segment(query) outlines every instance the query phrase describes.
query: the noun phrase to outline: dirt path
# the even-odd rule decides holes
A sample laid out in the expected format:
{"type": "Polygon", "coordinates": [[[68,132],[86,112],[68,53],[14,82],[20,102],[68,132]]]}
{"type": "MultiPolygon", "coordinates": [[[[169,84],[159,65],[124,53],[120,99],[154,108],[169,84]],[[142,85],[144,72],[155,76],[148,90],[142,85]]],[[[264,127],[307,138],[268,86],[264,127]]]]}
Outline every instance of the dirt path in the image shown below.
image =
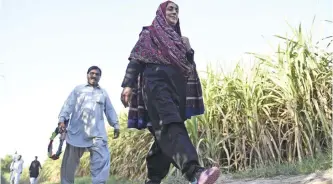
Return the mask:
{"type": "Polygon", "coordinates": [[[233,179],[227,176],[222,176],[218,182],[216,183],[219,184],[332,184],[333,173],[332,169],[328,169],[330,170],[319,172],[307,175],[289,176],[279,176],[271,178],[243,179],[233,179]]]}

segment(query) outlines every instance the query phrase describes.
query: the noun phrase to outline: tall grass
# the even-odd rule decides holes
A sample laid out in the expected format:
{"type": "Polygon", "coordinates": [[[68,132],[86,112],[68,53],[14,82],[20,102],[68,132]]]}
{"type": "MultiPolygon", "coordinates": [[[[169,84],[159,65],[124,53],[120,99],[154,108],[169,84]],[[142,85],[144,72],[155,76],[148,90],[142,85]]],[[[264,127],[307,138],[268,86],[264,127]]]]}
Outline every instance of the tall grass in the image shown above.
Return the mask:
{"type": "MultiPolygon", "coordinates": [[[[223,75],[209,65],[202,79],[203,92],[206,109],[206,114],[187,120],[186,124],[191,138],[199,154],[201,164],[206,166],[213,165],[219,165],[223,171],[236,171],[259,167],[266,164],[277,163],[299,163],[306,157],[315,157],[332,146],[332,53],[327,52],[327,48],[321,48],[312,43],[311,37],[306,37],[300,26],[293,30],[292,37],[276,36],[282,41],[277,50],[275,55],[268,56],[250,53],[257,58],[257,63],[249,73],[244,72],[238,65],[233,72],[227,75],[223,75]]],[[[120,114],[122,133],[119,140],[109,140],[112,160],[111,173],[115,175],[132,179],[143,179],[146,174],[145,157],[152,142],[152,138],[147,131],[125,130],[126,114],[120,114]]],[[[87,174],[89,166],[85,165],[80,168],[81,172],[87,174]]],[[[170,175],[180,175],[175,169],[171,167],[170,175]]],[[[85,163],[89,163],[87,157],[85,163]]]]}
{"type": "Polygon", "coordinates": [[[279,36],[284,42],[284,47],[279,46],[275,56],[263,56],[255,54],[259,61],[248,76],[238,65],[233,73],[223,78],[211,68],[207,68],[207,77],[203,82],[205,103],[208,108],[206,114],[197,118],[198,130],[191,126],[190,133],[199,132],[200,141],[197,137],[193,139],[197,146],[203,163],[210,164],[217,162],[229,169],[243,169],[272,161],[283,162],[301,161],[304,156],[314,156],[330,145],[332,140],[331,134],[332,122],[332,71],[331,67],[332,61],[332,55],[311,45],[312,41],[305,38],[300,27],[294,30],[293,38],[286,38],[279,36]]]}

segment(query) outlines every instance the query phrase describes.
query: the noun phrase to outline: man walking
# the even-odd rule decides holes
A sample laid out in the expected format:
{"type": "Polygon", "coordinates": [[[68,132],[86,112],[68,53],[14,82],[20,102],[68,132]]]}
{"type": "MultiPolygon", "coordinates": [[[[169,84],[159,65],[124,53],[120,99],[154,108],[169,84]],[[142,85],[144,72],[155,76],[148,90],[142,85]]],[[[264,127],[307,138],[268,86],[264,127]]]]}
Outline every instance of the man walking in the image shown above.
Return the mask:
{"type": "Polygon", "coordinates": [[[30,184],[37,184],[37,179],[39,175],[39,169],[42,169],[40,162],[39,163],[38,158],[39,157],[35,156],[35,160],[31,162],[31,164],[29,168],[30,176],[30,184]]]}
{"type": "Polygon", "coordinates": [[[104,122],[103,112],[104,112],[109,123],[114,129],[114,138],[119,138],[119,129],[118,118],[106,90],[100,87],[98,83],[100,79],[102,72],[100,68],[96,66],[91,66],[87,72],[87,77],[88,83],[81,85],[75,87],[68,97],[61,110],[59,117],[59,126],[62,128],[67,128],[66,139],[66,148],[63,157],[61,169],[61,184],[74,184],[74,178],[76,169],[85,150],[89,150],[90,154],[90,167],[93,184],[105,184],[109,176],[110,164],[110,155],[107,143],[107,135],[104,122]],[[65,126],[65,121],[69,120],[69,124],[65,126]]]}
{"type": "Polygon", "coordinates": [[[12,156],[12,161],[10,167],[10,178],[14,177],[13,176],[13,173],[11,167],[12,169],[13,165],[16,161],[18,157],[17,151],[15,151],[15,152],[12,156]]]}
{"type": "Polygon", "coordinates": [[[11,167],[12,173],[12,175],[10,179],[11,184],[19,184],[20,177],[23,171],[23,165],[24,161],[22,160],[22,156],[20,155],[18,155],[17,159],[13,164],[11,167]]]}

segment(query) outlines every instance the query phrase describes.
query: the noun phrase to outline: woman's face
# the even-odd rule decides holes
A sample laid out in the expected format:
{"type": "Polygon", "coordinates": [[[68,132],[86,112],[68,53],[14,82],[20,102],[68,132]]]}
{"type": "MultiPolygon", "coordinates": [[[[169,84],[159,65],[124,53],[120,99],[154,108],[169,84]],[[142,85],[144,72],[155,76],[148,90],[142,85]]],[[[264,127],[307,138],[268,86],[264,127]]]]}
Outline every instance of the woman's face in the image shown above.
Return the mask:
{"type": "Polygon", "coordinates": [[[175,26],[177,24],[178,20],[178,15],[179,11],[178,6],[174,3],[170,2],[170,4],[169,2],[166,8],[166,19],[168,24],[172,26],[175,26]]]}

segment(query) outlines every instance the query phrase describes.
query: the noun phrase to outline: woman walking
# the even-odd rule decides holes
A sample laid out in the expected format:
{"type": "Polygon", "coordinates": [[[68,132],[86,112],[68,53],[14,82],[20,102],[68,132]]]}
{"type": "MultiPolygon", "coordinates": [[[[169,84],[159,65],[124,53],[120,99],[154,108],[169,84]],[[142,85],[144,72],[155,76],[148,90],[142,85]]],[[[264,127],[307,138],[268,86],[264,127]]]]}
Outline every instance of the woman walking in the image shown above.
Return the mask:
{"type": "Polygon", "coordinates": [[[188,38],[182,37],[178,18],[179,8],[176,4],[171,1],[167,1],[159,5],[156,16],[151,26],[144,27],[141,33],[138,41],[132,50],[124,79],[122,84],[123,90],[121,97],[122,102],[125,107],[129,107],[128,124],[128,128],[132,128],[143,129],[148,127],[149,131],[154,135],[155,141],[146,157],[148,173],[148,179],[147,184],[160,184],[162,179],[166,177],[171,163],[176,167],[181,170],[187,180],[194,184],[212,184],[218,179],[220,172],[218,168],[214,167],[206,169],[199,165],[197,152],[190,139],[185,126],[185,120],[204,113],[204,108],[201,85],[196,69],[194,61],[194,52],[190,45],[188,38]]]}

